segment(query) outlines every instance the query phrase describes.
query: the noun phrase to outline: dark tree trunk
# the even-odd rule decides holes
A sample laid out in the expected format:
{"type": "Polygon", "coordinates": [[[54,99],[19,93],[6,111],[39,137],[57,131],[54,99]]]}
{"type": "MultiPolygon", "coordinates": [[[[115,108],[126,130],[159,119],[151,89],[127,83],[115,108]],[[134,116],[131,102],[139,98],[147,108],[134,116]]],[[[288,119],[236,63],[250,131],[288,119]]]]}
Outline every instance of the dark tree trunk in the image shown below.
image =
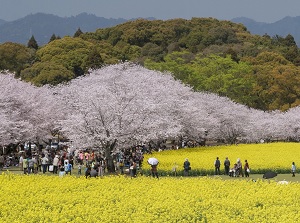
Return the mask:
{"type": "Polygon", "coordinates": [[[114,149],[116,145],[117,140],[115,140],[111,143],[107,143],[105,150],[106,163],[108,172],[113,173],[115,172],[115,168],[113,160],[112,152],[114,149]]]}

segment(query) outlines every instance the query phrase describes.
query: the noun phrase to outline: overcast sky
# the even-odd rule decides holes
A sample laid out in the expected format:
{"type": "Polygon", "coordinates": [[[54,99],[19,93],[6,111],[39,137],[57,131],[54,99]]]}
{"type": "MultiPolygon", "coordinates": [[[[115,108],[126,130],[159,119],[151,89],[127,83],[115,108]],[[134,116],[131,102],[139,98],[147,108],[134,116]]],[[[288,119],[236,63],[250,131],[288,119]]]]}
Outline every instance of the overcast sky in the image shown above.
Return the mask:
{"type": "Polygon", "coordinates": [[[182,18],[189,19],[192,17],[211,17],[223,20],[230,20],[237,17],[245,17],[253,19],[259,22],[266,22],[270,23],[275,22],[287,16],[300,16],[300,0],[211,0],[0,0],[0,19],[11,21],[21,18],[29,14],[33,14],[39,12],[57,15],[63,17],[75,16],[83,12],[106,18],[121,18],[128,19],[140,17],[154,17],[158,19],[163,19],[182,18]]]}

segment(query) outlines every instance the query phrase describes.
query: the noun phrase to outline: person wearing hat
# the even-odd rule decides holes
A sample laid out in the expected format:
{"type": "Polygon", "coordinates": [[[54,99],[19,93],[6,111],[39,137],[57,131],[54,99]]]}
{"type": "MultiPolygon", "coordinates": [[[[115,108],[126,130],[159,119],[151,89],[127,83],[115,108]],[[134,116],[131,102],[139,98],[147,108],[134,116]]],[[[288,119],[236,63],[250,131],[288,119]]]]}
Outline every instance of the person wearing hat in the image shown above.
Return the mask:
{"type": "Polygon", "coordinates": [[[57,155],[56,154],[53,160],[53,174],[57,174],[58,172],[58,170],[59,156],[57,155]]]}

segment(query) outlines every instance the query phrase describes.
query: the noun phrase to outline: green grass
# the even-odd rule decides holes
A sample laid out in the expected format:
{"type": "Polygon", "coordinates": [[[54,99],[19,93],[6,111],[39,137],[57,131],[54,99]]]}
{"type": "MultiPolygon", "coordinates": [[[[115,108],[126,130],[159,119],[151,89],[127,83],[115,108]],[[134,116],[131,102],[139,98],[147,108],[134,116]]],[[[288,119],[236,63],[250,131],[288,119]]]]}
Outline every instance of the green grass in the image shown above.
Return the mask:
{"type": "MultiPolygon", "coordinates": [[[[270,179],[263,179],[263,174],[250,174],[250,176],[249,178],[241,177],[230,177],[226,175],[220,175],[216,176],[212,175],[207,175],[213,178],[219,178],[223,180],[256,180],[260,179],[268,181],[276,181],[276,182],[285,180],[289,182],[299,182],[300,180],[300,174],[296,174],[296,176],[292,178],[292,174],[279,174],[275,177],[270,179]]],[[[24,175],[23,171],[19,171],[21,170],[17,167],[11,167],[8,169],[0,170],[0,174],[4,173],[8,173],[15,174],[24,175]]],[[[74,169],[72,173],[73,176],[79,176],[77,173],[77,169],[74,169]]],[[[44,175],[53,176],[53,173],[51,172],[46,172],[44,175]]],[[[170,176],[159,176],[162,177],[183,177],[181,176],[172,176],[168,175],[170,176]]],[[[43,175],[44,174],[41,172],[36,173],[39,175],[43,175]]],[[[81,176],[84,175],[83,169],[82,172],[81,176]]],[[[189,176],[192,177],[196,177],[194,176],[189,176]]],[[[195,176],[198,177],[202,177],[200,176],[195,176]]]]}

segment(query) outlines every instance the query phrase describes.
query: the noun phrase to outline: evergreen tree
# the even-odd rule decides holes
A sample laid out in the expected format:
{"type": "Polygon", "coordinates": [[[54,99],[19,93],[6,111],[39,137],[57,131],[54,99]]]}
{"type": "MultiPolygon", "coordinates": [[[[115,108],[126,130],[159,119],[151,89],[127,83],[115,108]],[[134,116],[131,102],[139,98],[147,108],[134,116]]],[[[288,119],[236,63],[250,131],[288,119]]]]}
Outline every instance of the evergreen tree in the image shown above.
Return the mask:
{"type": "Polygon", "coordinates": [[[55,34],[51,34],[53,35],[51,36],[49,42],[47,43],[49,43],[57,39],[56,35],[55,34]]]}
{"type": "Polygon", "coordinates": [[[76,32],[75,32],[73,37],[76,38],[74,37],[79,37],[82,33],[83,35],[83,33],[79,27],[76,32]]]}
{"type": "Polygon", "coordinates": [[[36,40],[35,39],[33,35],[32,36],[29,40],[27,44],[28,49],[29,48],[32,48],[37,50],[38,49],[38,45],[36,40]]]}

